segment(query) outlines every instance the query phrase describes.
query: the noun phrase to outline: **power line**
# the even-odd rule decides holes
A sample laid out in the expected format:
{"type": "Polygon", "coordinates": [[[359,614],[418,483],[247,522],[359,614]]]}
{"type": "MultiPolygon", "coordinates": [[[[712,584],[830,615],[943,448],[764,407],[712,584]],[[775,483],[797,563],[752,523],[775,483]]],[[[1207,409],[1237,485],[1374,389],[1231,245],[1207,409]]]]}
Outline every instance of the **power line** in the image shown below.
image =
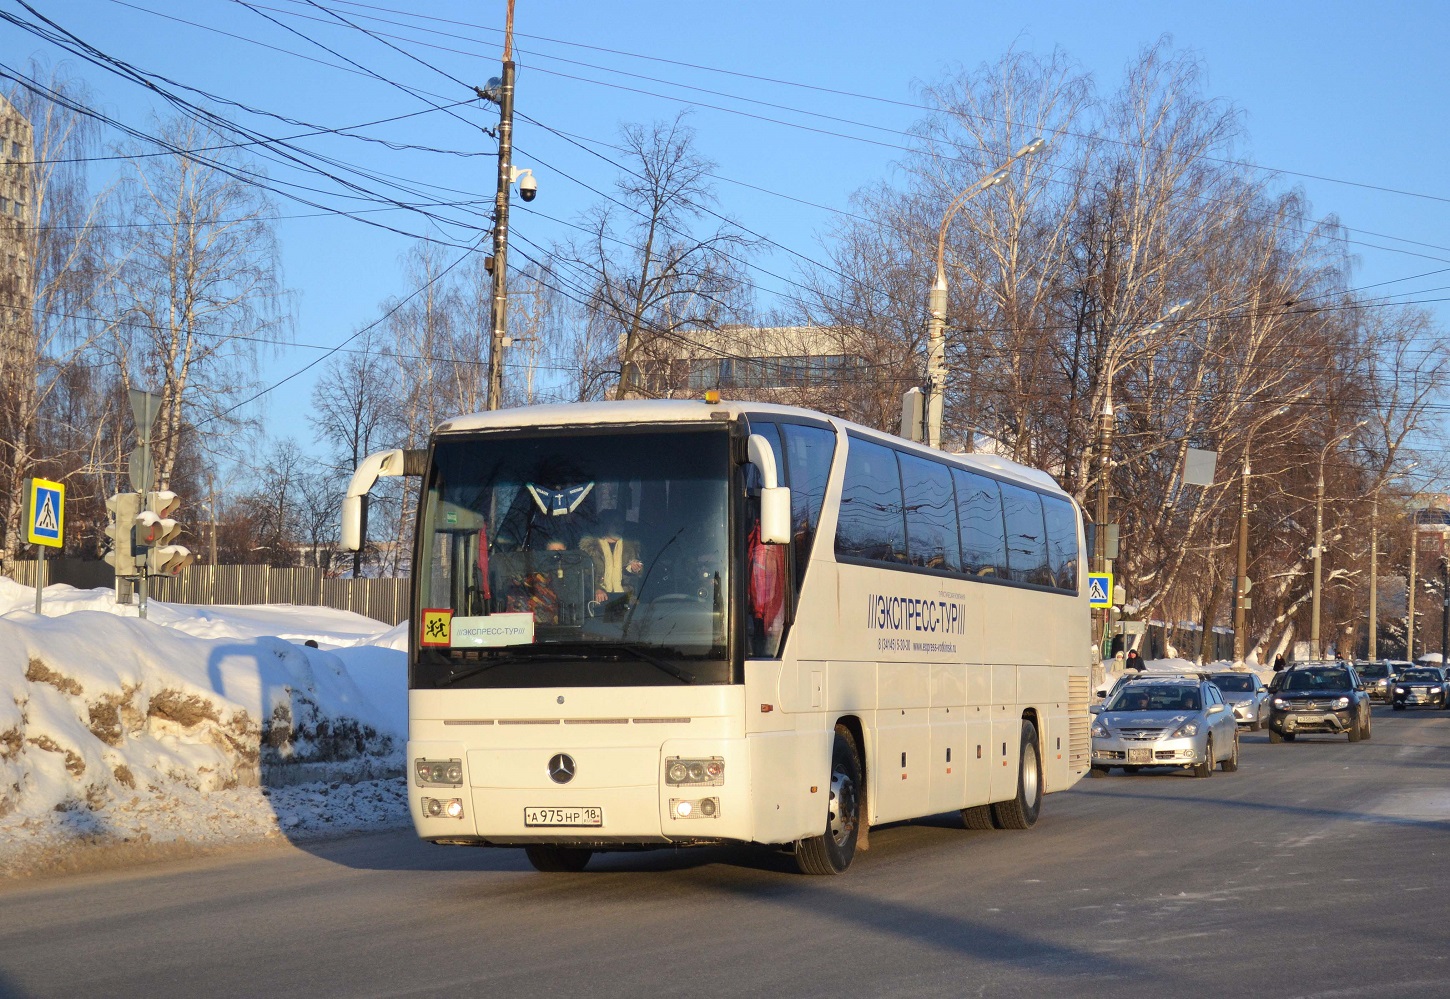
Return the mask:
{"type": "MultiPolygon", "coordinates": [[[[516,31],[517,37],[595,51],[748,80],[932,113],[951,113],[940,107],[791,80],[732,70],[692,62],[516,31]]],[[[1226,158],[1204,156],[1205,160],[1231,166],[1246,166],[1259,171],[1332,183],[1403,196],[1450,203],[1450,197],[1406,190],[1282,168],[1244,163],[1226,158]]],[[[333,0],[337,5],[405,16],[415,21],[430,21],[471,28],[497,34],[503,30],[473,22],[442,18],[350,0],[333,0]]],[[[1109,137],[1063,130],[1056,134],[1092,142],[1118,144],[1131,148],[1131,143],[1109,137]]],[[[1019,124],[981,115],[962,115],[989,124],[1019,124]]],[[[624,73],[607,67],[593,67],[608,72],[624,73]]],[[[549,58],[562,59],[545,53],[531,53],[549,58]]],[[[728,95],[744,101],[749,98],[728,95]]],[[[815,113],[791,108],[805,114],[815,113]]],[[[868,127],[865,123],[852,122],[868,127]]]]}

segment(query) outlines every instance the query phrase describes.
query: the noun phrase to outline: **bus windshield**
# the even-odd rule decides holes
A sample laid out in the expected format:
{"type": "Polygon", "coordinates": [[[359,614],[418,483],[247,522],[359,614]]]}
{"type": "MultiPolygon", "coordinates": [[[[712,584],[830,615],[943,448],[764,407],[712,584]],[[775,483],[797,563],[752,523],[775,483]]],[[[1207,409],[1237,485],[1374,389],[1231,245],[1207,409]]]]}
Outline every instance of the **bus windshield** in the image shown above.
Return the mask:
{"type": "Polygon", "coordinates": [[[424,502],[417,572],[418,670],[414,670],[414,686],[613,685],[728,681],[729,510],[730,454],[727,427],[540,432],[437,439],[424,502]]]}

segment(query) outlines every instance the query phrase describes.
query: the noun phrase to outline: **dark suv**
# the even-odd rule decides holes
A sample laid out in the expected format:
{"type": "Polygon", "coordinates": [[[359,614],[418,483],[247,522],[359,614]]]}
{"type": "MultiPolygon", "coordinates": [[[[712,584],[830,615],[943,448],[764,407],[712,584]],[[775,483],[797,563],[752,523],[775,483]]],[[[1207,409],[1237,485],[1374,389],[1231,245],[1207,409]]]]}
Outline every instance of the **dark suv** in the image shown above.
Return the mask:
{"type": "Polygon", "coordinates": [[[1356,671],[1348,663],[1312,663],[1293,667],[1276,674],[1272,682],[1268,725],[1271,743],[1293,741],[1299,733],[1347,734],[1350,743],[1371,737],[1371,704],[1356,671]]]}

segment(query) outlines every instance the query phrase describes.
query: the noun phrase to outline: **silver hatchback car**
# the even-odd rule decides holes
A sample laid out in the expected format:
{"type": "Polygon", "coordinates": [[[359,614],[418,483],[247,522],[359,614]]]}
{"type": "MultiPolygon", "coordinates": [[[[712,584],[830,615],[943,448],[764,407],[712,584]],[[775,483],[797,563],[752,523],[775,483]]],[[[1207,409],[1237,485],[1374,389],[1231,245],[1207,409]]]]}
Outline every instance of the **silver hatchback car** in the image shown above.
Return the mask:
{"type": "Polygon", "coordinates": [[[1091,707],[1095,717],[1091,729],[1091,776],[1103,777],[1115,766],[1131,774],[1145,767],[1162,766],[1191,769],[1196,777],[1209,777],[1217,764],[1226,772],[1238,770],[1238,724],[1217,686],[1207,679],[1187,676],[1145,676],[1124,682],[1105,704],[1091,707]]]}

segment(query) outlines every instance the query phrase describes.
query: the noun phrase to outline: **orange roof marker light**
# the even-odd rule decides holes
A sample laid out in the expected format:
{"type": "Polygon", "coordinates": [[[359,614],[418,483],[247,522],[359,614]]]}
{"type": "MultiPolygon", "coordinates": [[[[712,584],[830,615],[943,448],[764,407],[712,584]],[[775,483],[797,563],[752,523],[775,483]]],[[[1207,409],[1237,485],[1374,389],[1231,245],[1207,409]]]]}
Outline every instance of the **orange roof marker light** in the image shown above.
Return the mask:
{"type": "Polygon", "coordinates": [[[721,395],[717,389],[707,390],[704,394],[704,403],[711,405],[717,405],[721,400],[721,395]]]}

